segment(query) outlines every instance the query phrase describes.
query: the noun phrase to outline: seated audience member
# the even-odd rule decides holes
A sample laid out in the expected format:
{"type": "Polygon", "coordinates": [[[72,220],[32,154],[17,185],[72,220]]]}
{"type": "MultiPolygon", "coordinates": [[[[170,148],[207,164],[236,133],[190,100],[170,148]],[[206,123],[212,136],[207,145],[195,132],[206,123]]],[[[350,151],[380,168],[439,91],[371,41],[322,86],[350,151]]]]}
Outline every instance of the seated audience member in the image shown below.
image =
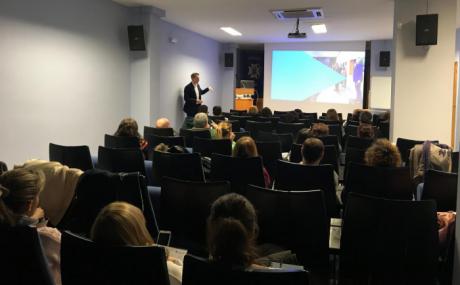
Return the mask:
{"type": "Polygon", "coordinates": [[[266,107],[265,107],[260,111],[260,115],[263,117],[272,117],[273,115],[273,114],[270,108],[266,107]]]}
{"type": "Polygon", "coordinates": [[[380,115],[380,122],[389,122],[390,118],[390,111],[386,111],[380,115]]]}
{"type": "Polygon", "coordinates": [[[360,113],[359,118],[359,123],[362,124],[372,124],[372,113],[366,110],[364,110],[360,113]]]}
{"type": "Polygon", "coordinates": [[[166,118],[160,118],[156,120],[156,122],[155,127],[158,128],[170,128],[170,121],[166,118]]]}
{"type": "Polygon", "coordinates": [[[401,156],[399,151],[397,147],[390,142],[389,140],[385,139],[378,139],[373,143],[371,147],[368,148],[365,154],[364,160],[366,164],[370,166],[385,167],[401,167],[401,156]]]}
{"type": "Polygon", "coordinates": [[[360,119],[360,115],[363,110],[361,109],[355,109],[352,114],[352,121],[359,121],[360,119]]]}
{"type": "Polygon", "coordinates": [[[159,143],[154,149],[154,151],[156,151],[166,153],[189,153],[189,151],[185,148],[183,146],[177,145],[169,146],[163,143],[159,143]]]}
{"type": "Polygon", "coordinates": [[[257,107],[258,106],[251,106],[250,108],[249,106],[248,112],[247,112],[249,116],[254,116],[258,115],[259,111],[257,107]]]}
{"type": "Polygon", "coordinates": [[[310,129],[310,137],[318,137],[325,136],[329,135],[329,126],[323,123],[313,123],[310,129]]]}
{"type": "Polygon", "coordinates": [[[232,144],[232,151],[236,144],[234,140],[235,136],[235,135],[232,131],[232,125],[231,123],[226,121],[222,121],[217,125],[216,134],[216,138],[219,139],[227,139],[231,140],[232,144]]]}
{"type": "Polygon", "coordinates": [[[337,111],[334,109],[328,109],[326,113],[326,120],[331,121],[337,122],[339,121],[339,117],[337,111]]]}
{"type": "Polygon", "coordinates": [[[374,127],[373,129],[372,125],[366,124],[362,124],[358,126],[357,136],[361,138],[368,138],[373,139],[375,135],[374,132],[374,127]]]}
{"type": "Polygon", "coordinates": [[[208,106],[203,104],[204,105],[200,105],[198,108],[198,112],[197,110],[198,113],[203,113],[207,114],[209,113],[208,108],[208,106]]]}
{"type": "Polygon", "coordinates": [[[212,123],[212,127],[209,123],[207,114],[203,113],[197,113],[194,118],[193,123],[193,129],[197,130],[198,129],[209,129],[211,134],[211,138],[213,138],[216,136],[216,132],[215,130],[217,127],[218,126],[214,123],[212,123]]]}
{"type": "MultiPolygon", "coordinates": [[[[95,220],[91,230],[91,239],[97,243],[112,246],[152,246],[155,244],[153,239],[147,229],[144,215],[140,209],[132,205],[125,202],[113,202],[102,209],[95,220]]],[[[182,280],[182,261],[168,257],[167,264],[170,280],[170,284],[181,284],[182,280]]]]}
{"type": "Polygon", "coordinates": [[[44,187],[44,175],[40,172],[23,169],[15,169],[3,173],[0,177],[0,224],[8,226],[27,226],[36,227],[50,268],[56,284],[61,284],[60,267],[60,254],[61,234],[56,228],[47,227],[47,222],[43,209],[39,207],[39,195],[44,187]]]}
{"type": "Polygon", "coordinates": [[[294,112],[296,112],[298,116],[297,117],[299,120],[301,118],[303,113],[301,109],[296,108],[295,110],[294,108],[294,112]]]}
{"type": "Polygon", "coordinates": [[[221,106],[214,106],[213,109],[213,116],[222,116],[223,114],[222,115],[222,110],[221,106]]]}
{"type": "Polygon", "coordinates": [[[298,131],[295,142],[297,144],[303,144],[303,143],[306,139],[310,137],[310,129],[306,128],[303,128],[298,131]]]}
{"type": "Polygon", "coordinates": [[[124,118],[120,123],[117,130],[114,135],[115,136],[121,136],[134,137],[138,138],[139,142],[140,148],[143,151],[147,149],[148,143],[147,141],[142,138],[138,131],[138,125],[136,121],[134,119],[130,118],[124,118]]]}
{"type": "MultiPolygon", "coordinates": [[[[236,143],[234,148],[233,149],[233,157],[246,158],[255,157],[259,156],[258,155],[257,147],[255,142],[251,137],[245,136],[246,137],[241,137],[236,143]]],[[[267,170],[263,166],[263,172],[265,184],[265,188],[269,188],[271,184],[271,179],[269,174],[267,170]]]]}
{"type": "Polygon", "coordinates": [[[254,263],[257,257],[256,248],[256,244],[258,228],[256,212],[252,204],[244,197],[236,193],[232,193],[220,197],[212,204],[209,216],[207,222],[207,234],[209,257],[211,261],[233,268],[239,268],[248,269],[260,267],[254,263]]]}

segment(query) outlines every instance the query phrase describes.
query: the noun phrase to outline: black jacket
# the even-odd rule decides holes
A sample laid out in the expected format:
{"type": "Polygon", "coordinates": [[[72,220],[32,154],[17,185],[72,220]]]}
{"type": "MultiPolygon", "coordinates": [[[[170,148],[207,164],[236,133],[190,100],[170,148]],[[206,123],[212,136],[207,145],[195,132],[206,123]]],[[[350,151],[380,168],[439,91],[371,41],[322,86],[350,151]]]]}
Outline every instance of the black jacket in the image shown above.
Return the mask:
{"type": "Polygon", "coordinates": [[[199,99],[201,100],[201,96],[209,91],[209,88],[202,90],[198,83],[199,98],[197,98],[194,88],[193,84],[191,83],[190,83],[184,87],[184,99],[185,103],[183,109],[185,113],[186,113],[188,117],[194,117],[197,112],[198,108],[200,104],[196,104],[196,100],[199,99]]]}

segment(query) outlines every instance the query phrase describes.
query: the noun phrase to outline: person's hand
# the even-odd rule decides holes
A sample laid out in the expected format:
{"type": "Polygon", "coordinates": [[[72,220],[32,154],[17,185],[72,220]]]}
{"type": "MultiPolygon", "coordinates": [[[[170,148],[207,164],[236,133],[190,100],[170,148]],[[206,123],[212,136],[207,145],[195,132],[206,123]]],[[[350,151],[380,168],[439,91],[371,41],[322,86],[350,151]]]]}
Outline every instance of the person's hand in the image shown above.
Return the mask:
{"type": "Polygon", "coordinates": [[[140,149],[143,150],[148,146],[148,141],[144,140],[146,139],[141,138],[139,141],[140,149]]]}
{"type": "Polygon", "coordinates": [[[199,104],[197,105],[202,104],[203,101],[199,99],[196,100],[196,104],[199,104]]]}
{"type": "Polygon", "coordinates": [[[235,133],[231,132],[230,137],[231,141],[235,141],[234,140],[236,136],[235,133]]]}
{"type": "Polygon", "coordinates": [[[30,219],[31,218],[35,220],[39,220],[44,219],[45,215],[45,213],[43,209],[39,207],[35,210],[35,212],[31,215],[30,219]]]}
{"type": "Polygon", "coordinates": [[[210,125],[212,128],[217,129],[218,127],[218,126],[215,122],[211,121],[210,120],[210,125]]]}
{"type": "Polygon", "coordinates": [[[214,90],[215,89],[211,86],[208,86],[209,91],[213,92],[214,90]]]}

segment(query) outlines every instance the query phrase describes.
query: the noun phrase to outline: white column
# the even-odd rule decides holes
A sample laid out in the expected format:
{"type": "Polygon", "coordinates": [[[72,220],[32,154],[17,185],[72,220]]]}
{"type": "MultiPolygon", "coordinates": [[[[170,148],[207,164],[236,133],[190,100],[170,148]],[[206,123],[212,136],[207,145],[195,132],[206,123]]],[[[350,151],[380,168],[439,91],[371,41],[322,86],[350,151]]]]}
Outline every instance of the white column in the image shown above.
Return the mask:
{"type": "Polygon", "coordinates": [[[431,139],[437,139],[449,145],[451,136],[452,98],[453,94],[453,76],[455,57],[456,18],[457,0],[428,1],[428,14],[439,14],[438,31],[438,44],[430,47],[415,46],[416,24],[416,15],[427,13],[427,0],[395,0],[394,29],[394,44],[392,95],[391,137],[394,142],[399,137],[422,140],[431,139]]]}

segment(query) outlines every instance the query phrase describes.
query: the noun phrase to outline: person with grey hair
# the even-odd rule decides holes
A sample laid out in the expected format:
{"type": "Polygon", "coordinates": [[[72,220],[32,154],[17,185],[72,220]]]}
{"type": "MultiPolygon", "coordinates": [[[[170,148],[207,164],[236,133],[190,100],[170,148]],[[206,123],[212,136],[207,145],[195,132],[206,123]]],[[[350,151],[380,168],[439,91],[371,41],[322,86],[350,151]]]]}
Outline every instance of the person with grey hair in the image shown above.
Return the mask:
{"type": "Polygon", "coordinates": [[[203,113],[198,113],[194,116],[193,123],[193,128],[191,128],[195,130],[204,129],[209,129],[209,130],[211,134],[211,138],[215,138],[216,134],[216,131],[217,127],[214,122],[209,123],[207,114],[203,113]]]}

